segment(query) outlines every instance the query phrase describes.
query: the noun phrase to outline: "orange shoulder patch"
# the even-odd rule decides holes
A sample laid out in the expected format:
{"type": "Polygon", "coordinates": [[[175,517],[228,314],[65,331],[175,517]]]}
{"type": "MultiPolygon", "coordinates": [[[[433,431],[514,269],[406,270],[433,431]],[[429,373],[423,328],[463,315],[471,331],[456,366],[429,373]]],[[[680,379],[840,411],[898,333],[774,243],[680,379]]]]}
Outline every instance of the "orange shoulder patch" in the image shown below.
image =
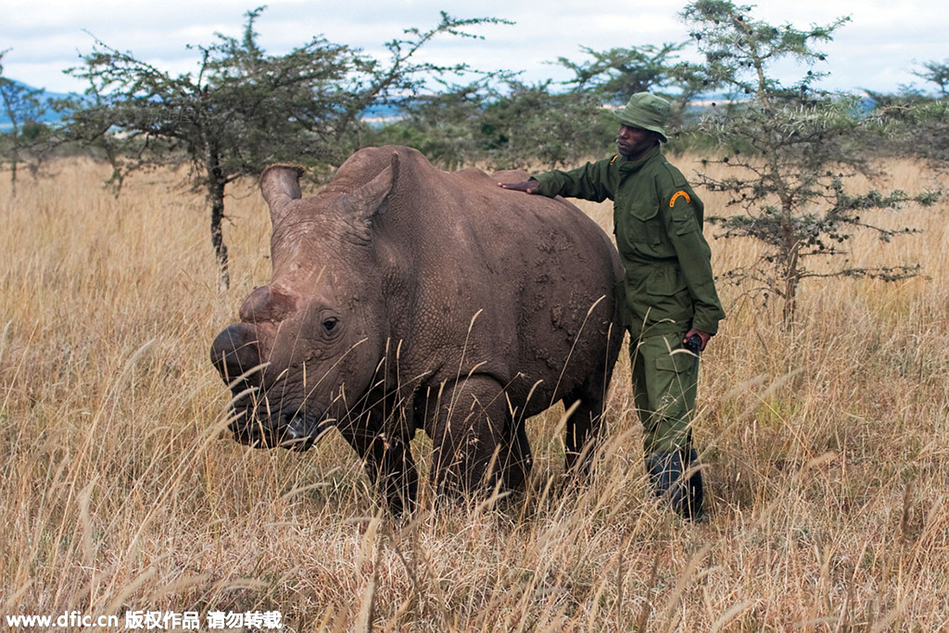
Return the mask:
{"type": "Polygon", "coordinates": [[[674,206],[676,202],[679,197],[684,197],[687,203],[690,203],[691,201],[690,197],[687,192],[683,191],[677,191],[671,198],[669,204],[670,208],[674,206]]]}

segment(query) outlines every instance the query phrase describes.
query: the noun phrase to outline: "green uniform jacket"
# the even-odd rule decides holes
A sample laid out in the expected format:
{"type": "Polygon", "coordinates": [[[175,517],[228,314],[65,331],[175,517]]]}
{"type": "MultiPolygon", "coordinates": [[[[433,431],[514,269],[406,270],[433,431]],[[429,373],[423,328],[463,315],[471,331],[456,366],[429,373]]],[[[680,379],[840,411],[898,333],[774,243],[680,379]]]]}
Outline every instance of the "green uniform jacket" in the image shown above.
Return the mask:
{"type": "Polygon", "coordinates": [[[558,195],[602,202],[606,199],[614,200],[614,231],[618,248],[627,271],[621,295],[625,295],[623,321],[634,337],[659,335],[686,331],[691,327],[710,334],[717,334],[719,321],[725,317],[715,288],[710,259],[710,248],[702,233],[704,205],[679,170],[668,163],[657,146],[637,160],[629,160],[619,155],[569,171],[553,171],[538,175],[539,192],[550,197],[558,195]]]}

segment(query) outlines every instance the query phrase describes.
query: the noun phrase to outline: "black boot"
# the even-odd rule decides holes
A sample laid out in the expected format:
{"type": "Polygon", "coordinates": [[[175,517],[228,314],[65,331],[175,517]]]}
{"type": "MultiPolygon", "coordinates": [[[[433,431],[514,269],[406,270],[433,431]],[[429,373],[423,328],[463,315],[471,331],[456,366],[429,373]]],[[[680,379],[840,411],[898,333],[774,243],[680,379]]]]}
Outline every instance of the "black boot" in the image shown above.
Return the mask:
{"type": "Polygon", "coordinates": [[[687,506],[684,515],[685,517],[694,521],[701,521],[704,519],[703,504],[703,485],[702,474],[696,450],[691,450],[688,468],[693,470],[688,482],[687,506]]]}
{"type": "Polygon", "coordinates": [[[695,469],[686,481],[683,476],[690,467],[698,465],[696,450],[690,450],[688,462],[684,462],[680,451],[655,453],[646,456],[646,464],[652,486],[656,496],[667,501],[672,508],[684,518],[697,521],[702,519],[703,484],[700,470],[695,469]]]}

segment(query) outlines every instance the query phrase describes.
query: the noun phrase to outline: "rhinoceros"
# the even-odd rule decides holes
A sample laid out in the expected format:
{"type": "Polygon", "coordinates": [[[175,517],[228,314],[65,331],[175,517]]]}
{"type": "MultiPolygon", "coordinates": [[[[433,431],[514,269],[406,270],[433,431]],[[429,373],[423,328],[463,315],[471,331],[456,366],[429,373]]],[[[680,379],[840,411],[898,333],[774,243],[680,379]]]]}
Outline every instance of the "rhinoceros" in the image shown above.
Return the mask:
{"type": "Polygon", "coordinates": [[[613,291],[624,272],[614,245],[597,224],[566,200],[524,195],[498,188],[498,179],[515,182],[528,178],[524,172],[498,173],[493,178],[475,168],[451,173],[436,169],[417,151],[403,146],[361,149],[342,164],[329,184],[314,197],[302,198],[299,182],[302,167],[276,164],[264,170],[259,183],[273,220],[271,284],[254,289],[239,310],[240,322],[223,329],[211,346],[211,360],[233,393],[231,430],[238,441],[262,447],[309,448],[327,429],[335,427],[361,458],[370,477],[395,515],[415,507],[419,479],[409,442],[420,428],[432,439],[432,479],[437,497],[463,498],[496,486],[515,490],[524,484],[532,462],[524,421],[561,400],[569,412],[565,443],[567,468],[574,472],[588,469],[609,382],[622,338],[613,291]]]}

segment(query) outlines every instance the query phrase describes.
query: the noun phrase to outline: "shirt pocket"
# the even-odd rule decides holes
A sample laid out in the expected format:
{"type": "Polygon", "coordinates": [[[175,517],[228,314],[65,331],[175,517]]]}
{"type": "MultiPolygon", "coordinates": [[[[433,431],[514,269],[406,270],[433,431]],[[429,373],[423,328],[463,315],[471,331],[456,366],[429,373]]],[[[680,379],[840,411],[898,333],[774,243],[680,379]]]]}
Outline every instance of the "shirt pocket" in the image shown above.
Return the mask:
{"type": "Polygon", "coordinates": [[[670,214],[672,229],[677,235],[681,236],[695,232],[701,232],[695,212],[690,205],[681,203],[670,209],[670,214]]]}
{"type": "Polygon", "coordinates": [[[661,244],[662,227],[660,225],[659,210],[657,205],[646,202],[634,202],[630,203],[617,205],[624,210],[617,214],[616,225],[619,230],[617,234],[618,239],[633,249],[640,250],[644,247],[655,248],[661,244]]]}
{"type": "Polygon", "coordinates": [[[660,296],[674,296],[686,290],[687,285],[684,277],[676,266],[670,265],[656,265],[646,280],[646,290],[648,294],[660,296]]]}
{"type": "Polygon", "coordinates": [[[679,374],[688,373],[692,371],[695,361],[695,356],[680,348],[677,349],[666,355],[661,355],[656,358],[656,370],[674,372],[679,374]]]}
{"type": "Polygon", "coordinates": [[[657,265],[645,281],[645,291],[639,299],[643,304],[644,313],[648,312],[650,322],[657,323],[674,323],[681,327],[686,328],[692,317],[692,299],[684,277],[676,266],[669,265],[657,265]]]}

